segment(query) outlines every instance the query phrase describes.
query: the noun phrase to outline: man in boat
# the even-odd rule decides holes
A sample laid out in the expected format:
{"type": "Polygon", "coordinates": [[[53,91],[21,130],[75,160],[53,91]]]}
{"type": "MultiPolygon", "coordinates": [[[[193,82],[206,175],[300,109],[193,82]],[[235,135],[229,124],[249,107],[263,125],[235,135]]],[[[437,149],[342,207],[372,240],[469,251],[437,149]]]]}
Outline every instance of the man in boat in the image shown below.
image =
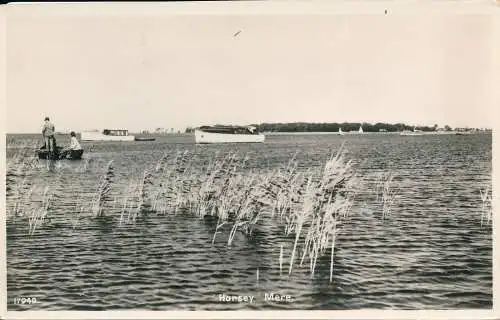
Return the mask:
{"type": "Polygon", "coordinates": [[[82,150],[81,146],[76,137],[76,133],[73,131],[71,131],[70,134],[70,146],[62,150],[61,157],[62,158],[66,158],[71,152],[72,151],[82,150]]]}
{"type": "Polygon", "coordinates": [[[55,128],[53,124],[50,121],[49,117],[46,117],[45,120],[44,127],[43,125],[42,133],[44,140],[46,150],[50,153],[55,151],[56,145],[54,136],[55,132],[55,128]]]}

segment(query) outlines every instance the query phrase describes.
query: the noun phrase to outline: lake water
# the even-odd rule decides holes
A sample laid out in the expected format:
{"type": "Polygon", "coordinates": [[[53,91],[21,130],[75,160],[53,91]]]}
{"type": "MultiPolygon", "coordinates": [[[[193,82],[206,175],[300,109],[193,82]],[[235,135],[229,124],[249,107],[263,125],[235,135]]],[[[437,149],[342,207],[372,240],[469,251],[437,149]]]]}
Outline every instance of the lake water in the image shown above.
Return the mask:
{"type": "MultiPolygon", "coordinates": [[[[82,143],[85,153],[82,161],[60,161],[49,171],[44,161],[35,162],[31,169],[20,169],[19,161],[33,156],[35,147],[21,148],[23,142],[31,144],[36,135],[7,135],[7,160],[11,162],[7,172],[7,285],[9,310],[102,310],[136,308],[155,310],[194,310],[335,309],[379,308],[388,309],[455,309],[492,307],[492,229],[486,218],[481,221],[483,203],[480,190],[491,189],[492,134],[408,136],[384,134],[348,135],[270,135],[264,144],[195,145],[190,135],[160,135],[155,142],[116,142],[82,143]],[[145,169],[155,165],[165,154],[170,158],[187,150],[192,175],[200,174],[211,160],[229,153],[235,153],[248,159],[244,170],[258,176],[285,166],[295,154],[300,170],[320,170],[328,158],[339,149],[343,141],[363,186],[355,200],[349,218],[336,241],[333,278],[330,284],[330,254],[320,258],[313,278],[306,267],[296,267],[288,277],[288,264],[293,242],[286,240],[272,218],[264,216],[252,236],[238,233],[231,247],[227,246],[227,230],[217,237],[212,246],[215,224],[188,212],[153,212],[138,217],[132,222],[122,216],[122,202],[128,193],[127,188],[141,177],[145,169]],[[374,199],[375,184],[380,174],[393,172],[396,197],[389,215],[383,219],[380,206],[374,199]],[[94,217],[89,211],[100,177],[112,159],[113,179],[102,216],[94,217]],[[43,223],[30,234],[29,218],[33,210],[41,207],[45,190],[52,197],[43,223]],[[253,303],[220,303],[219,294],[256,296],[253,303]],[[264,295],[271,292],[290,295],[294,302],[264,302],[264,295]],[[14,304],[15,297],[36,297],[38,304],[14,304]],[[280,274],[279,264],[280,246],[283,245],[284,271],[280,274]]],[[[59,137],[58,142],[65,145],[66,137],[59,137]]],[[[153,188],[162,182],[154,181],[153,188]]]]}

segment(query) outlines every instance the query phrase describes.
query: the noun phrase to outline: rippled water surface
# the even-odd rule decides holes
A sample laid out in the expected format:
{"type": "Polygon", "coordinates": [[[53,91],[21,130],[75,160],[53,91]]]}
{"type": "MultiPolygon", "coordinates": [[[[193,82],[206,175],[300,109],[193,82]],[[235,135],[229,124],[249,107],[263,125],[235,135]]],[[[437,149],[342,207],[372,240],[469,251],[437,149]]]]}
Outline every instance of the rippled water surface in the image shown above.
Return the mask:
{"type": "MultiPolygon", "coordinates": [[[[115,142],[83,143],[86,152],[82,161],[60,161],[49,171],[42,162],[27,171],[8,170],[7,203],[9,211],[7,223],[7,281],[9,310],[92,310],[142,308],[154,310],[291,309],[348,309],[367,308],[424,309],[492,308],[492,229],[485,219],[481,224],[482,204],[480,190],[491,189],[491,134],[410,136],[365,134],[361,135],[296,135],[268,136],[265,144],[209,145],[194,145],[192,136],[182,135],[159,136],[155,142],[115,142]],[[320,258],[313,278],[306,267],[298,268],[288,277],[288,264],[293,242],[283,240],[282,233],[272,219],[264,217],[252,236],[238,233],[231,247],[227,247],[227,235],[218,235],[212,247],[215,225],[189,212],[152,213],[137,218],[134,223],[121,223],[121,199],[126,196],[128,185],[164,155],[187,151],[191,156],[193,168],[203,168],[218,154],[233,152],[248,157],[245,169],[257,174],[284,167],[295,154],[301,170],[320,170],[326,159],[341,146],[343,141],[356,170],[362,178],[364,188],[357,196],[348,221],[336,241],[333,280],[330,284],[330,255],[320,258]],[[110,191],[110,201],[101,218],[88,215],[75,216],[79,205],[90,206],[98,181],[109,160],[113,160],[114,176],[110,191]],[[380,207],[374,201],[374,183],[381,172],[393,172],[397,197],[387,218],[382,219],[380,207]],[[28,218],[32,209],[40,206],[45,190],[52,195],[45,222],[30,235],[28,218]],[[256,296],[253,303],[219,303],[219,294],[256,296]],[[293,303],[264,301],[264,294],[269,292],[291,295],[293,303]],[[13,304],[16,297],[35,297],[39,303],[32,305],[13,304]],[[279,257],[282,243],[284,247],[284,271],[280,276],[279,257]],[[16,214],[12,214],[16,205],[20,208],[16,214]]],[[[7,161],[20,152],[20,144],[37,138],[29,135],[8,135],[7,161]]],[[[34,150],[30,148],[27,157],[32,156],[34,150]]],[[[57,140],[65,144],[65,136],[57,140]]]]}

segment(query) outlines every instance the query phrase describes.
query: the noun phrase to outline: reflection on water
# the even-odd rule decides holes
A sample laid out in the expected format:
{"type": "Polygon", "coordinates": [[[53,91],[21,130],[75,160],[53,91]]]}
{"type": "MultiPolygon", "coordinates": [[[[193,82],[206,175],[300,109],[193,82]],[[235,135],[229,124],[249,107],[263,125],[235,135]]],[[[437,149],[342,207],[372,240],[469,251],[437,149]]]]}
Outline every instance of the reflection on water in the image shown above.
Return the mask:
{"type": "MultiPolygon", "coordinates": [[[[422,309],[492,308],[492,235],[490,226],[480,224],[482,202],[479,191],[491,184],[491,135],[479,134],[467,136],[431,136],[409,137],[387,135],[317,136],[269,136],[265,144],[217,145],[193,145],[191,138],[182,135],[161,137],[154,142],[96,143],[82,161],[56,163],[52,171],[47,171],[44,163],[31,170],[23,184],[21,175],[8,171],[8,206],[11,211],[17,197],[13,186],[20,186],[20,199],[32,190],[25,207],[37,207],[42,201],[44,189],[47,185],[52,198],[47,214],[48,220],[30,236],[28,232],[27,211],[7,219],[7,285],[10,310],[44,309],[49,310],[94,310],[136,308],[159,310],[183,309],[190,310],[251,309],[342,309],[375,308],[422,309]],[[205,168],[215,156],[233,152],[248,158],[245,169],[257,174],[284,167],[295,153],[301,169],[320,169],[328,157],[340,147],[345,140],[348,153],[363,180],[364,189],[358,194],[349,220],[336,241],[333,280],[330,284],[330,254],[319,259],[314,277],[310,275],[307,265],[288,274],[292,243],[282,241],[282,230],[266,217],[250,238],[238,232],[231,247],[227,247],[227,229],[211,244],[217,222],[199,218],[190,212],[160,215],[153,212],[139,218],[135,223],[120,223],[121,202],[131,181],[139,179],[146,167],[157,162],[164,154],[172,157],[187,150],[191,156],[191,168],[205,168]],[[114,161],[114,178],[104,216],[94,218],[87,214],[78,215],[78,203],[88,206],[96,190],[98,180],[110,159],[114,161]],[[380,207],[375,202],[373,192],[380,173],[393,171],[397,198],[389,216],[382,221],[380,207]],[[256,295],[254,304],[218,303],[218,294],[256,295]],[[271,303],[263,301],[266,291],[292,295],[294,303],[271,303]],[[13,297],[34,296],[42,303],[30,306],[13,304],[13,297]],[[283,271],[280,276],[279,261],[281,243],[284,247],[283,271]]],[[[10,160],[18,150],[7,148],[7,156],[10,160]]],[[[14,140],[30,140],[30,136],[12,136],[14,140]]]]}

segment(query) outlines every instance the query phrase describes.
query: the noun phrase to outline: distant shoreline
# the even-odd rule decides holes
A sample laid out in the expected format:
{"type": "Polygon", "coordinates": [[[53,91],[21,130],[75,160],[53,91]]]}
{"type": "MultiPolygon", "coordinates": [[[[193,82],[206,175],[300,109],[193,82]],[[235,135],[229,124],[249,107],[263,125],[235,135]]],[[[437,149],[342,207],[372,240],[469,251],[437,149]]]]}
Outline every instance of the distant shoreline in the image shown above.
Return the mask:
{"type": "MultiPolygon", "coordinates": [[[[316,134],[327,134],[352,133],[360,131],[364,133],[398,133],[406,131],[431,132],[441,132],[480,131],[484,132],[492,130],[485,127],[480,128],[472,127],[459,127],[453,128],[448,125],[440,126],[437,123],[432,126],[410,125],[403,123],[375,123],[375,124],[363,122],[324,123],[293,122],[291,123],[271,123],[251,124],[249,125],[257,127],[259,132],[268,134],[285,133],[316,134]]],[[[185,132],[193,132],[196,127],[187,127],[185,132]]],[[[217,126],[222,124],[215,124],[217,126]]]]}

